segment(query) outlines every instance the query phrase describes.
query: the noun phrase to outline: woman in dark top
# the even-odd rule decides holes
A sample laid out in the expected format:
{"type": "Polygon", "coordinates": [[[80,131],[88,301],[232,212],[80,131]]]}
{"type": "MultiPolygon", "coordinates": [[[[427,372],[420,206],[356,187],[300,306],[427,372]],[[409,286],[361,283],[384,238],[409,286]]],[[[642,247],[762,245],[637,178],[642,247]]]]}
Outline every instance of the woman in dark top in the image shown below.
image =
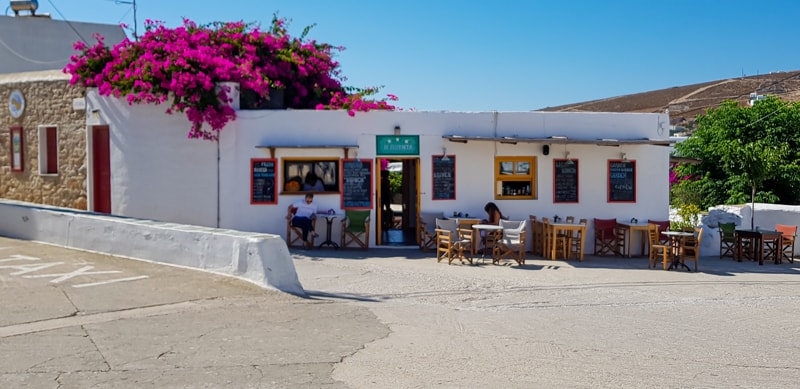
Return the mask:
{"type": "Polygon", "coordinates": [[[496,204],[492,202],[488,202],[483,209],[487,212],[488,218],[483,220],[482,219],[482,223],[487,224],[499,225],[499,221],[505,218],[500,210],[496,204]]]}

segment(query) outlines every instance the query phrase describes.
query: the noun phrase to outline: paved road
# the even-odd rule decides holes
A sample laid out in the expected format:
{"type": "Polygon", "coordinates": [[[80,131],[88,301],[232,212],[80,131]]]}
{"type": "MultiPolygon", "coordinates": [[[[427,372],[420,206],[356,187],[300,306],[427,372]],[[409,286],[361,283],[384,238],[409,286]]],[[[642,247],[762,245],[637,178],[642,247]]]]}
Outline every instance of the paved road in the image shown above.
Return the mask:
{"type": "Polygon", "coordinates": [[[0,387],[73,388],[181,387],[310,388],[636,387],[794,387],[800,380],[800,263],[776,265],[702,258],[700,274],[646,269],[646,259],[587,258],[586,262],[530,260],[527,266],[437,264],[430,254],[412,250],[293,250],[299,278],[313,298],[303,299],[262,289],[242,281],[202,272],[0,238],[0,274],[3,314],[0,318],[0,387]]]}

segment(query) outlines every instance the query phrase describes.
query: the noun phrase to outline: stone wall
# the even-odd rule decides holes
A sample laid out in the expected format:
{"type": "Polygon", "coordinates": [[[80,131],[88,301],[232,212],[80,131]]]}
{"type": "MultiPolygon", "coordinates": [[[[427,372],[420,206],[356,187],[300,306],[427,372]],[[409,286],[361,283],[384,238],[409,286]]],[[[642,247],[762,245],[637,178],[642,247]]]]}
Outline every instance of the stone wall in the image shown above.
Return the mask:
{"type": "Polygon", "coordinates": [[[69,85],[69,76],[57,71],[43,71],[0,75],[0,96],[4,104],[0,112],[0,197],[33,203],[85,210],[87,206],[87,190],[86,127],[85,110],[73,110],[73,99],[85,97],[85,88],[69,85]],[[57,128],[58,138],[58,174],[39,174],[39,126],[53,126],[57,128]],[[11,153],[9,127],[23,126],[23,172],[12,172],[10,166],[11,153]],[[24,113],[18,118],[12,118],[6,102],[13,90],[21,91],[25,99],[24,113]]]}

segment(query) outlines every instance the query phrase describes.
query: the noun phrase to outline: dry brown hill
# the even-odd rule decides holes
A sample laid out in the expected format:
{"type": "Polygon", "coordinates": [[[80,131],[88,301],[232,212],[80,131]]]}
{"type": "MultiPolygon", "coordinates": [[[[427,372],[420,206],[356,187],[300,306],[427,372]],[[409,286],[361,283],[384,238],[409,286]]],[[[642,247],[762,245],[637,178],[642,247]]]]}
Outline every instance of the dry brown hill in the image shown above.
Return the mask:
{"type": "Polygon", "coordinates": [[[696,116],[726,100],[736,100],[743,104],[747,104],[751,93],[762,95],[773,95],[787,101],[800,101],[800,70],[780,72],[715,81],[652,91],[554,107],[541,108],[540,111],[573,112],[587,111],[592,112],[663,112],[668,109],[672,125],[684,125],[693,122],[696,116]]]}

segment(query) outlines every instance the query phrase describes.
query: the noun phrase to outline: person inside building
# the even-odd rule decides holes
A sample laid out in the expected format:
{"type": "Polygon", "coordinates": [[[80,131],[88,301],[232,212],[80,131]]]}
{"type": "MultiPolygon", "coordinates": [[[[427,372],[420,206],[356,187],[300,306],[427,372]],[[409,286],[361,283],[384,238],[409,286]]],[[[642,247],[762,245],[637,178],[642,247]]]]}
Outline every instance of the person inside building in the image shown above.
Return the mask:
{"type": "Polygon", "coordinates": [[[315,216],[317,212],[317,206],[314,202],[314,196],[311,192],[305,195],[304,200],[299,200],[292,204],[288,207],[287,220],[291,220],[291,226],[300,228],[302,232],[302,238],[305,243],[306,247],[310,248],[312,244],[308,239],[309,232],[311,232],[313,237],[319,236],[316,232],[312,231],[312,220],[315,216]]]}
{"type": "Polygon", "coordinates": [[[317,175],[317,174],[312,171],[306,174],[305,182],[303,188],[304,191],[311,191],[320,192],[325,190],[323,181],[317,175]]]}

